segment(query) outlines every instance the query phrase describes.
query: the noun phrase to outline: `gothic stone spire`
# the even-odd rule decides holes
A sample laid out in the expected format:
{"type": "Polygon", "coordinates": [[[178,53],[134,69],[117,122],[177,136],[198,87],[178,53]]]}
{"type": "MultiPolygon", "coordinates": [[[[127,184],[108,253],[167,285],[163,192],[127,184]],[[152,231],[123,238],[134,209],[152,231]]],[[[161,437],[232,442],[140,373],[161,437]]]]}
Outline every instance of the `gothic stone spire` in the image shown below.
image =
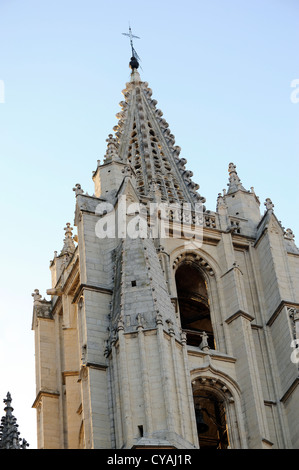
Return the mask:
{"type": "Polygon", "coordinates": [[[5,406],[4,410],[6,414],[2,417],[1,421],[0,432],[0,449],[25,449],[29,445],[26,440],[19,437],[18,425],[16,419],[13,415],[13,408],[11,405],[12,399],[10,394],[8,391],[6,398],[3,400],[6,406],[5,406]]]}
{"type": "Polygon", "coordinates": [[[136,175],[136,188],[139,196],[151,199],[153,185],[158,189],[162,201],[178,204],[189,203],[193,206],[197,202],[205,203],[205,199],[197,192],[199,186],[191,180],[193,173],[185,168],[187,160],[179,157],[180,147],[176,146],[174,136],[171,132],[161,110],[157,108],[157,101],[152,98],[152,92],[147,83],[142,81],[136,68],[132,68],[131,79],[123,90],[124,100],[119,103],[122,111],[117,114],[118,124],[114,126],[115,138],[110,134],[108,140],[108,147],[105,157],[105,163],[112,159],[116,159],[120,162],[131,165],[136,175]]]}

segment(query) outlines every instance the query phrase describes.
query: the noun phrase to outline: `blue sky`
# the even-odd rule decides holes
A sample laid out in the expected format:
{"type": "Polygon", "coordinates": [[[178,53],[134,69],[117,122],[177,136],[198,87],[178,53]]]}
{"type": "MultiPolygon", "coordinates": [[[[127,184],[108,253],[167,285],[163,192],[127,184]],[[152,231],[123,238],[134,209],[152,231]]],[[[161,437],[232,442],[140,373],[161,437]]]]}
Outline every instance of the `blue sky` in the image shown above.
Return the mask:
{"type": "Polygon", "coordinates": [[[0,401],[10,390],[21,435],[29,441],[33,449],[36,445],[35,410],[30,409],[35,397],[34,354],[34,336],[31,330],[32,306],[31,292],[38,287],[43,297],[50,286],[49,262],[55,250],[61,251],[66,221],[73,223],[75,198],[72,189],[79,182],[85,191],[93,193],[92,173],[98,159],[102,160],[106,149],[106,139],[117,121],[115,114],[120,111],[118,104],[123,98],[121,93],[130,75],[128,64],[130,57],[129,41],[120,33],[128,31],[129,21],[134,34],[142,38],[135,41],[135,47],[142,60],[140,73],[143,80],[147,81],[182,151],[180,155],[188,160],[187,167],[194,172],[193,180],[200,184],[200,193],[207,198],[207,209],[215,210],[217,195],[228,183],[228,163],[234,162],[243,184],[248,190],[253,185],[261,201],[261,214],[265,199],[270,196],[275,206],[275,213],[285,228],[291,227],[299,240],[298,200],[299,103],[291,102],[292,81],[299,78],[298,48],[299,40],[299,5],[297,0],[198,0],[106,1],[48,0],[38,1],[0,0],[0,79],[4,87],[4,103],[0,103],[1,219],[2,229],[0,235],[2,251],[0,277],[1,295],[0,364],[1,370],[0,401]]]}

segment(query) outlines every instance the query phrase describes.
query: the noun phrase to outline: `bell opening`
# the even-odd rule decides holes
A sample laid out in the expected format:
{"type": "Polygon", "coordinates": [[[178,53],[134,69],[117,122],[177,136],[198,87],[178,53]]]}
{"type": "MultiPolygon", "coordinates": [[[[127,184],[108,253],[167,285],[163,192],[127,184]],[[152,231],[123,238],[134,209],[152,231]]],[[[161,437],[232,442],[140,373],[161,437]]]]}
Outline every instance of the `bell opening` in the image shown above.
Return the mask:
{"type": "Polygon", "coordinates": [[[199,388],[194,391],[193,398],[194,396],[195,416],[200,450],[201,449],[227,449],[229,446],[229,440],[226,419],[226,412],[224,400],[209,390],[206,390],[199,388]]]}
{"type": "Polygon", "coordinates": [[[199,408],[195,410],[196,416],[196,420],[197,430],[198,434],[202,434],[207,432],[209,430],[209,426],[205,423],[204,419],[203,414],[200,408],[199,408]]]}
{"type": "Polygon", "coordinates": [[[187,264],[183,262],[178,268],[175,276],[180,314],[181,326],[187,337],[187,345],[196,346],[202,348],[202,335],[206,335],[206,347],[210,349],[216,349],[212,324],[210,314],[210,306],[208,292],[206,283],[202,273],[198,270],[196,265],[187,264]]]}

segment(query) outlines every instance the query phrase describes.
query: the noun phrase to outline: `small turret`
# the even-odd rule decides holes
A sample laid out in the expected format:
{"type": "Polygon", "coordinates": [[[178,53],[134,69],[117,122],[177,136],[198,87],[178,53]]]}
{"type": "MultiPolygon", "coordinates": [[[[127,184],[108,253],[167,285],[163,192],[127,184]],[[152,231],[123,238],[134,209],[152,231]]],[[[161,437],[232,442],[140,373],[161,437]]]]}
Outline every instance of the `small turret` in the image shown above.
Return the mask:
{"type": "MultiPolygon", "coordinates": [[[[65,233],[65,237],[63,241],[63,246],[59,255],[56,250],[54,253],[54,257],[50,262],[50,267],[52,278],[52,289],[47,290],[47,294],[54,295],[52,291],[56,285],[59,278],[63,270],[72,256],[76,248],[74,240],[76,240],[76,236],[73,236],[73,228],[68,221],[64,229],[65,233]]],[[[82,194],[83,191],[79,183],[74,189],[76,191],[76,195],[82,194]]]]}
{"type": "Polygon", "coordinates": [[[103,164],[101,165],[99,160],[98,162],[97,169],[93,173],[93,179],[95,187],[95,196],[105,198],[111,195],[115,195],[117,192],[123,180],[124,176],[123,172],[127,162],[122,161],[119,157],[119,144],[116,138],[110,133],[107,139],[106,138],[107,146],[106,152],[105,154],[103,164]]]}
{"type": "Polygon", "coordinates": [[[227,216],[231,219],[232,217],[241,220],[242,225],[245,229],[247,235],[254,235],[257,226],[261,219],[260,210],[260,202],[254,191],[253,186],[250,191],[245,189],[237,173],[235,163],[230,163],[228,168],[229,176],[228,190],[223,192],[223,196],[221,196],[221,205],[218,196],[217,207],[217,211],[220,212],[220,206],[226,208],[227,216]]]}

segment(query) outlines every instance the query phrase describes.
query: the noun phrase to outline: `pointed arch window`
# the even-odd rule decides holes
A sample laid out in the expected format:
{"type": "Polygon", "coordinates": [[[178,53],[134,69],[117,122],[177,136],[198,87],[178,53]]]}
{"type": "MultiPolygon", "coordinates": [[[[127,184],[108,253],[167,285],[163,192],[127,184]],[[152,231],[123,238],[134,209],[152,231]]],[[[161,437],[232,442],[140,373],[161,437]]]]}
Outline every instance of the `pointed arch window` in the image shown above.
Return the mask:
{"type": "Polygon", "coordinates": [[[200,346],[203,334],[207,334],[207,341],[209,348],[216,349],[214,336],[210,313],[210,306],[206,282],[201,272],[192,264],[188,262],[183,262],[177,269],[175,276],[180,314],[181,326],[187,337],[187,344],[193,346],[200,346]]]}
{"type": "Polygon", "coordinates": [[[220,398],[217,394],[203,388],[198,390],[194,391],[194,401],[196,421],[199,443],[199,447],[202,449],[227,449],[229,446],[229,441],[228,430],[226,420],[226,412],[224,400],[220,398]]]}

